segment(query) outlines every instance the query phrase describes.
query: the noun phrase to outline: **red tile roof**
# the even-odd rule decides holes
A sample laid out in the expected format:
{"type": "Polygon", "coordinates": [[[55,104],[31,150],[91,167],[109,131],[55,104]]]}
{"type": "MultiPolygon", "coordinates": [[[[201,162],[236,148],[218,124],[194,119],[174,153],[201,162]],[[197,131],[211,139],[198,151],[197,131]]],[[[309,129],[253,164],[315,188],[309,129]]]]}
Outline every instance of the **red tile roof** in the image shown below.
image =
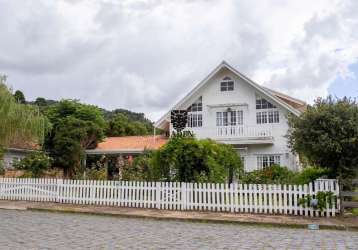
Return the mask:
{"type": "Polygon", "coordinates": [[[148,149],[148,150],[157,149],[166,144],[168,139],[161,135],[154,136],[150,135],[151,136],[135,136],[113,137],[108,137],[102,142],[98,144],[94,151],[129,151],[133,150],[138,151],[148,149]]]}

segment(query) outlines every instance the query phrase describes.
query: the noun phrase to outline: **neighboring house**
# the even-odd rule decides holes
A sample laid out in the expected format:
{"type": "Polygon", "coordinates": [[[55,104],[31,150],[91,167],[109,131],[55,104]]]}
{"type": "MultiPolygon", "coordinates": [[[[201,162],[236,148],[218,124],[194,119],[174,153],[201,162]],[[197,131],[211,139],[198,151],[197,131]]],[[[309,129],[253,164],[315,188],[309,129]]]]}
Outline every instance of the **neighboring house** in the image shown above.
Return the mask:
{"type": "Polygon", "coordinates": [[[139,155],[143,153],[147,150],[154,150],[158,149],[166,143],[168,139],[164,136],[160,135],[150,135],[148,136],[134,136],[112,137],[107,137],[103,142],[99,143],[95,149],[86,150],[86,158],[88,159],[84,163],[87,167],[91,167],[89,162],[90,158],[88,157],[93,157],[97,159],[96,162],[100,162],[106,166],[109,172],[108,173],[111,178],[122,178],[122,170],[126,163],[131,161],[134,157],[139,155]]]}
{"type": "Polygon", "coordinates": [[[113,137],[109,137],[105,138],[103,142],[99,143],[95,149],[86,150],[86,155],[102,155],[123,156],[134,156],[142,153],[147,150],[153,150],[157,149],[163,145],[167,142],[167,138],[161,135],[152,136],[154,135],[149,135],[147,136],[133,136],[113,137]]]}
{"type": "MultiPolygon", "coordinates": [[[[264,168],[273,164],[278,164],[294,170],[299,170],[299,158],[288,149],[286,136],[289,126],[286,118],[288,114],[298,115],[307,108],[305,102],[270,89],[258,85],[224,61],[188,94],[173,107],[172,110],[188,110],[187,130],[192,131],[197,138],[210,138],[222,143],[232,144],[242,157],[246,171],[264,168]]],[[[173,130],[170,121],[170,111],[155,123],[155,127],[162,129],[172,134],[173,130]]]]}
{"type": "Polygon", "coordinates": [[[5,149],[5,152],[2,160],[4,164],[5,169],[13,169],[14,167],[14,163],[19,161],[24,158],[29,154],[35,152],[36,152],[40,149],[38,145],[24,144],[22,144],[16,143],[5,149]]]}

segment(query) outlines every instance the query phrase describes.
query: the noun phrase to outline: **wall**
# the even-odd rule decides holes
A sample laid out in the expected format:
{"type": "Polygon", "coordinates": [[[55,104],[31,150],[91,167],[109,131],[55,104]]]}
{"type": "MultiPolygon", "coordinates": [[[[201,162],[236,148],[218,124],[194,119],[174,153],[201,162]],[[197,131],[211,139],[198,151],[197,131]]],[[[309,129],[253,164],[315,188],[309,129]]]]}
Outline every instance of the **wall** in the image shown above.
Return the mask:
{"type": "Polygon", "coordinates": [[[179,109],[186,109],[201,96],[203,104],[203,127],[192,129],[197,138],[211,138],[216,139],[220,142],[224,143],[235,144],[235,147],[246,147],[246,156],[251,157],[247,170],[254,170],[256,167],[256,154],[277,154],[281,155],[281,165],[284,165],[294,170],[298,170],[298,163],[295,156],[290,151],[287,146],[287,139],[285,138],[288,128],[287,117],[287,111],[268,96],[265,96],[257,91],[249,84],[227,69],[222,69],[213,77],[179,109]],[[216,138],[216,112],[222,111],[226,111],[228,107],[211,107],[220,104],[241,104],[230,109],[235,110],[243,110],[244,116],[243,124],[259,128],[265,126],[269,126],[272,131],[273,140],[269,143],[260,141],[249,145],[248,141],[232,140],[224,140],[216,138]],[[256,95],[260,95],[268,101],[277,106],[280,113],[280,122],[276,124],[261,125],[256,123],[256,95]],[[220,91],[220,81],[227,76],[234,80],[234,91],[220,91]]]}
{"type": "Polygon", "coordinates": [[[23,159],[28,153],[24,151],[12,150],[8,150],[10,151],[6,151],[3,158],[4,166],[6,169],[10,169],[14,167],[13,166],[14,161],[23,159]]]}

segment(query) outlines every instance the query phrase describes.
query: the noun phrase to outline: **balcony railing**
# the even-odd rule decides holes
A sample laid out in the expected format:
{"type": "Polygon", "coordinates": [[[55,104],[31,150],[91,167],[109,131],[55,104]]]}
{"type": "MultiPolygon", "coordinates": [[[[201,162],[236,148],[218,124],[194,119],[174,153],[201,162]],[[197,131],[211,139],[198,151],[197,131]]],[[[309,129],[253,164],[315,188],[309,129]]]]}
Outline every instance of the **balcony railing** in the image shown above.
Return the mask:
{"type": "Polygon", "coordinates": [[[222,126],[216,127],[216,136],[219,138],[267,138],[272,137],[272,127],[270,126],[250,126],[241,125],[237,126],[222,126]]]}
{"type": "Polygon", "coordinates": [[[190,131],[195,134],[197,138],[206,138],[219,139],[217,140],[224,139],[240,139],[247,140],[245,139],[252,140],[273,140],[272,126],[256,125],[258,126],[237,125],[239,126],[219,126],[206,128],[202,127],[196,128],[186,128],[185,131],[190,131]]]}

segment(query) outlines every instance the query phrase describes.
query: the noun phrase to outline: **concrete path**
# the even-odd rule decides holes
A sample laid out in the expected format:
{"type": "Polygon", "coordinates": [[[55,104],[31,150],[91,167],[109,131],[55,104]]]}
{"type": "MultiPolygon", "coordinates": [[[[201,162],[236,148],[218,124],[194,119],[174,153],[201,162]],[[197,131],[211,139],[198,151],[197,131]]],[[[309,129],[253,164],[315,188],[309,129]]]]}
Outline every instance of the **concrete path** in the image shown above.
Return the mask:
{"type": "Polygon", "coordinates": [[[0,209],[33,210],[60,212],[65,212],[82,213],[117,216],[128,217],[146,218],[163,219],[182,220],[201,222],[228,223],[236,223],[257,224],[281,226],[292,227],[300,227],[305,228],[310,224],[318,224],[322,230],[323,229],[358,230],[358,217],[340,217],[340,216],[328,218],[324,217],[310,217],[292,216],[274,215],[252,214],[213,212],[185,211],[178,211],[134,208],[112,207],[105,206],[83,205],[64,204],[41,202],[11,201],[0,201],[0,209]]]}

